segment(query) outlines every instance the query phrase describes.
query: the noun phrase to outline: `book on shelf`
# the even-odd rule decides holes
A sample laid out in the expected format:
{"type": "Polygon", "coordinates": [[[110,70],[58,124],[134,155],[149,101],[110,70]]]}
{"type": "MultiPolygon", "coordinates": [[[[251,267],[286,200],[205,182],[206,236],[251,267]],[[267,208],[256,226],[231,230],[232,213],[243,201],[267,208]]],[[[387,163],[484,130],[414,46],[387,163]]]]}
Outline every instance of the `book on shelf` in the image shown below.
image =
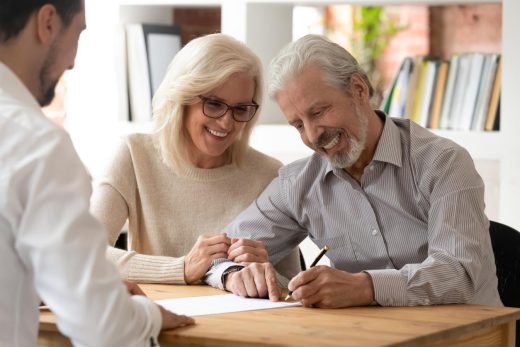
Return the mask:
{"type": "Polygon", "coordinates": [[[458,125],[458,129],[468,130],[472,128],[472,122],[476,106],[478,102],[478,93],[483,73],[484,55],[482,54],[471,54],[469,57],[468,81],[463,94],[463,102],[458,125]]]}
{"type": "Polygon", "coordinates": [[[449,114],[450,114],[453,101],[454,89],[456,83],[458,67],[460,56],[455,54],[449,62],[449,67],[447,80],[441,108],[441,113],[439,123],[439,128],[443,129],[447,129],[449,125],[450,119],[449,114]]]}
{"type": "Polygon", "coordinates": [[[389,116],[394,117],[403,117],[404,115],[408,91],[409,85],[409,77],[413,65],[412,58],[405,58],[401,64],[400,68],[393,81],[392,86],[383,102],[383,109],[389,116]]]}
{"type": "Polygon", "coordinates": [[[485,130],[491,131],[492,130],[498,130],[500,111],[500,95],[501,87],[502,65],[502,59],[499,59],[496,71],[496,76],[494,80],[491,97],[490,100],[488,110],[486,114],[485,130]]]}
{"type": "Polygon", "coordinates": [[[140,24],[128,24],[126,28],[128,79],[128,89],[131,121],[142,122],[151,120],[152,114],[152,98],[166,74],[169,65],[176,53],[180,50],[181,46],[180,28],[172,25],[155,25],[138,23],[140,24]]]}
{"type": "Polygon", "coordinates": [[[429,124],[429,128],[435,129],[439,128],[440,112],[441,114],[442,97],[443,97],[446,84],[446,80],[448,69],[448,62],[441,62],[438,69],[437,78],[433,99],[431,114],[431,116],[429,124]]]}
{"type": "Polygon", "coordinates": [[[423,58],[421,57],[414,57],[412,63],[412,67],[410,70],[410,74],[408,77],[408,91],[407,89],[405,108],[403,113],[403,117],[412,118],[414,106],[416,99],[416,95],[420,77],[421,69],[420,69],[423,58]]]}
{"type": "Polygon", "coordinates": [[[480,84],[478,94],[478,100],[476,105],[471,128],[473,130],[478,130],[485,129],[485,123],[488,110],[493,89],[493,84],[496,77],[496,72],[499,55],[497,54],[492,54],[485,57],[481,83],[480,84]]]}
{"type": "Polygon", "coordinates": [[[435,129],[474,130],[496,130],[497,123],[495,119],[499,113],[500,85],[500,54],[471,53],[466,53],[454,56],[447,62],[433,57],[418,57],[404,59],[393,81],[382,106],[390,117],[407,117],[422,126],[435,129]]]}

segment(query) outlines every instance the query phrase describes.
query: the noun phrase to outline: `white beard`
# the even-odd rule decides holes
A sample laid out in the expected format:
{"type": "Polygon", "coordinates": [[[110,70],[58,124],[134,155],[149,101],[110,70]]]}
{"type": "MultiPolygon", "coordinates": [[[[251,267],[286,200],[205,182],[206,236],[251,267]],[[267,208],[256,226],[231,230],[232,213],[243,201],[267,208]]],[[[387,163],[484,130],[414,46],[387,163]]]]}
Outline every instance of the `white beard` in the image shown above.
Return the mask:
{"type": "Polygon", "coordinates": [[[357,105],[354,105],[354,111],[360,124],[359,131],[359,138],[348,137],[348,147],[345,149],[336,153],[328,158],[332,165],[338,168],[349,168],[357,162],[365,148],[368,126],[368,117],[361,114],[357,105]]]}

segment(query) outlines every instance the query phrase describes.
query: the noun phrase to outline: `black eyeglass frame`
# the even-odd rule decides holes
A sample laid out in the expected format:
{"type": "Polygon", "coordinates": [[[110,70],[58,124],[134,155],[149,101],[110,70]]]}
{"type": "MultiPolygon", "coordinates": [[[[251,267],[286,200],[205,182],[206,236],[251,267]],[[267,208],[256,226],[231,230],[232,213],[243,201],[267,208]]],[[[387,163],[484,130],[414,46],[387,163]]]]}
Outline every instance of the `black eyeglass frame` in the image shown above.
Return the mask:
{"type": "Polygon", "coordinates": [[[230,105],[222,101],[200,95],[198,96],[202,102],[202,111],[204,115],[210,118],[214,119],[218,119],[222,117],[231,109],[231,114],[233,119],[238,122],[242,122],[244,123],[248,122],[253,119],[259,107],[257,103],[253,101],[252,103],[248,104],[242,104],[230,105]],[[208,115],[205,111],[205,104],[209,101],[218,103],[226,106],[226,110],[218,117],[208,115]],[[253,107],[254,110],[250,116],[248,120],[240,120],[235,117],[235,108],[239,107],[253,107]]]}

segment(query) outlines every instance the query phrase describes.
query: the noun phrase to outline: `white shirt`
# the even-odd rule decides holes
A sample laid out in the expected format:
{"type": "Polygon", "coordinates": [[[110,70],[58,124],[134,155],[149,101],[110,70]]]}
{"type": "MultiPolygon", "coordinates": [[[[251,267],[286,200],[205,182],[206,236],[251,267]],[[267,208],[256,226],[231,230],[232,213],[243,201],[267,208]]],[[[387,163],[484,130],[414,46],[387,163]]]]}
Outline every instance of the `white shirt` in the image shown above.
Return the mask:
{"type": "Polygon", "coordinates": [[[59,330],[78,346],[151,346],[160,332],[161,318],[159,309],[147,298],[129,295],[120,280],[116,268],[105,259],[107,240],[101,225],[88,213],[91,190],[90,178],[78,157],[67,134],[44,117],[35,99],[12,71],[0,62],[0,331],[0,346],[35,346],[37,340],[40,298],[56,313],[59,330]]]}

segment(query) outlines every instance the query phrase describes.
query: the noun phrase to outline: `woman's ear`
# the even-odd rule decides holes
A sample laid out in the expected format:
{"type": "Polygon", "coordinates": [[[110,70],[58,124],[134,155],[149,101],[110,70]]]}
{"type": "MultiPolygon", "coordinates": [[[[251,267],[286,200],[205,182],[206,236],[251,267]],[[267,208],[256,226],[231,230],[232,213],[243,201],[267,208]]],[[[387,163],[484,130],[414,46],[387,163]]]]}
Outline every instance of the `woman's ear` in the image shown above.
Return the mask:
{"type": "Polygon", "coordinates": [[[60,32],[62,23],[58,13],[55,7],[50,4],[46,4],[39,9],[36,14],[36,36],[38,41],[45,45],[51,45],[54,41],[56,37],[60,32]]]}

